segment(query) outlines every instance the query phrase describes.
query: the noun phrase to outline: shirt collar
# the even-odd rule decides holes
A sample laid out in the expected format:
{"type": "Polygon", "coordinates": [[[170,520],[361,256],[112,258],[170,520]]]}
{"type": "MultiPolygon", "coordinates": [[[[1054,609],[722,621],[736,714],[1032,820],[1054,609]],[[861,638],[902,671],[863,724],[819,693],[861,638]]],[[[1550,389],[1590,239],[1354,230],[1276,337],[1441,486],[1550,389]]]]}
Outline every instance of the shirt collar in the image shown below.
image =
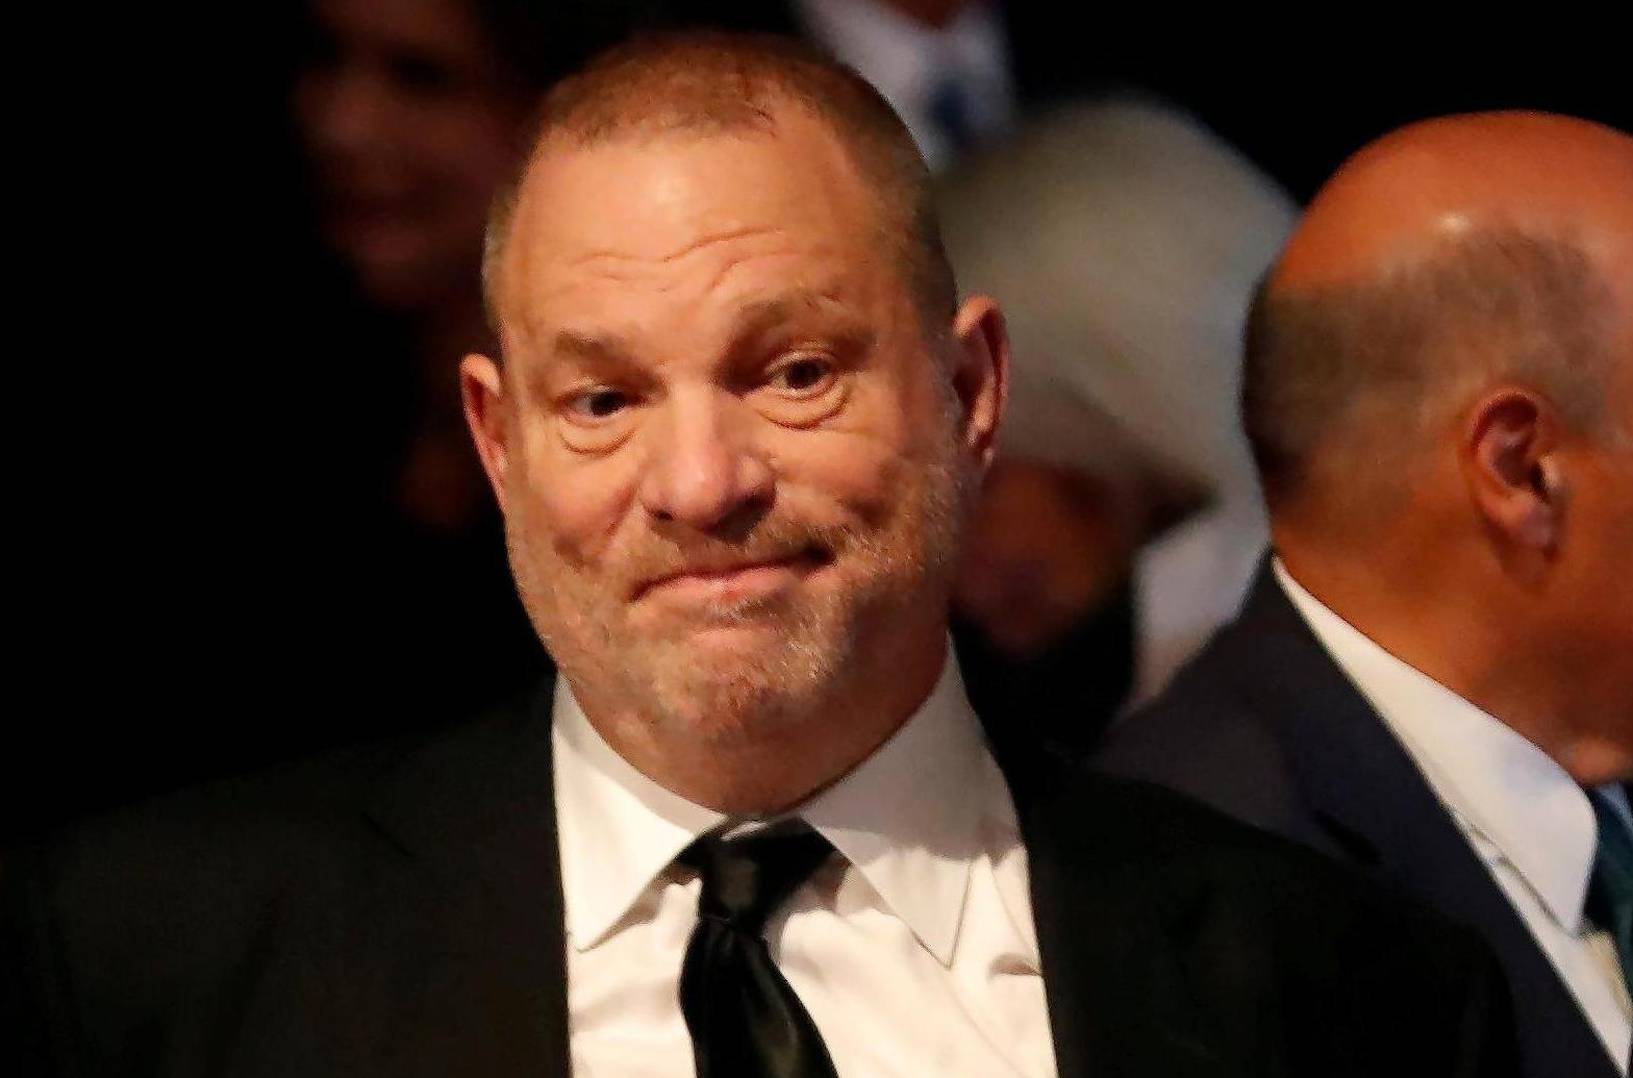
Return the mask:
{"type": "Polygon", "coordinates": [[[579,951],[587,950],[602,940],[628,912],[647,885],[695,839],[724,821],[722,814],[693,803],[650,780],[617,754],[591,725],[563,676],[557,678],[553,705],[553,761],[558,832],[568,940],[579,951]]]}
{"type": "MultiPolygon", "coordinates": [[[[846,776],[792,812],[824,835],[939,961],[950,965],[957,938],[973,863],[985,847],[990,827],[1013,826],[1014,812],[1004,781],[991,757],[950,649],[939,679],[924,703],[889,739],[846,776]]],[[[558,825],[569,942],[581,952],[597,945],[623,919],[647,887],[694,839],[726,822],[726,817],[664,789],[623,760],[593,729],[564,679],[558,679],[554,703],[555,776],[558,825]]]]}
{"type": "Polygon", "coordinates": [[[1490,842],[1517,871],[1559,924],[1574,934],[1580,931],[1585,897],[1596,852],[1596,820],[1585,793],[1554,760],[1521,734],[1394,656],[1338,616],[1293,579],[1278,558],[1272,568],[1279,583],[1326,650],[1386,723],[1418,766],[1438,798],[1470,828],[1490,842]]]}
{"type": "Polygon", "coordinates": [[[943,965],[950,964],[961,921],[972,865],[986,843],[987,826],[1014,816],[1007,789],[988,752],[981,727],[967,700],[957,665],[950,652],[938,682],[920,709],[863,763],[800,809],[798,815],[827,838],[943,965]]]}

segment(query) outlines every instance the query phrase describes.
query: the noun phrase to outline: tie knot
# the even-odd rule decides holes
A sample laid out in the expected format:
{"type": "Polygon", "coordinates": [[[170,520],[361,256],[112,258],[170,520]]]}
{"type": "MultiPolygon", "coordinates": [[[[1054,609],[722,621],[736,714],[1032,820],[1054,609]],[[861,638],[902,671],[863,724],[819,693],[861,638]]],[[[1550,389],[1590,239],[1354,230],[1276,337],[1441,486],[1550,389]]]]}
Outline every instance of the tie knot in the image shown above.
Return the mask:
{"type": "Polygon", "coordinates": [[[724,921],[740,931],[757,935],[773,912],[826,860],[833,848],[826,839],[801,822],[731,839],[704,837],[693,843],[678,860],[697,870],[703,879],[698,914],[724,921]]]}

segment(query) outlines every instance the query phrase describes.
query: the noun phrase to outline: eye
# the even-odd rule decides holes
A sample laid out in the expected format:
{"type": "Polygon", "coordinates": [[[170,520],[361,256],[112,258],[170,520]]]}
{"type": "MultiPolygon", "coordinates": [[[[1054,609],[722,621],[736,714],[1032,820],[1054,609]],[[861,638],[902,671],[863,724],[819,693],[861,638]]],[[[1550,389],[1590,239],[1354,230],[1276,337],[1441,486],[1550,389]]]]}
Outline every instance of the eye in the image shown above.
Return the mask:
{"type": "Polygon", "coordinates": [[[820,394],[832,385],[836,374],[834,364],[823,356],[805,355],[792,358],[774,368],[769,374],[768,383],[774,388],[792,397],[808,397],[820,394]]]}
{"type": "Polygon", "coordinates": [[[589,385],[570,392],[559,400],[557,407],[561,422],[556,425],[561,438],[570,449],[583,453],[602,453],[611,451],[621,445],[634,427],[641,399],[637,393],[604,385],[589,385]]]}
{"type": "Polygon", "coordinates": [[[811,427],[824,422],[844,406],[848,396],[850,376],[835,358],[822,352],[799,351],[785,354],[767,370],[752,398],[762,415],[776,423],[795,428],[811,427]]]}
{"type": "Polygon", "coordinates": [[[613,418],[626,409],[631,403],[630,395],[623,391],[606,387],[595,387],[576,394],[567,400],[566,409],[571,418],[579,421],[592,423],[613,418]]]}

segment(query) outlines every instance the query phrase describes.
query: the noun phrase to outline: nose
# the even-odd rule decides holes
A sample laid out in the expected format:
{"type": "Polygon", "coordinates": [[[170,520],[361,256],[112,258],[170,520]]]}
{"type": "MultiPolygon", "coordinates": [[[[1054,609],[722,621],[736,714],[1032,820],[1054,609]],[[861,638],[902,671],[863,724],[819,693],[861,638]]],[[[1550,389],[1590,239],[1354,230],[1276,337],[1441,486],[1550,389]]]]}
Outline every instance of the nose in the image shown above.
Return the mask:
{"type": "Polygon", "coordinates": [[[764,509],[771,501],[775,475],[767,458],[755,447],[752,410],[728,392],[711,386],[674,391],[648,431],[647,460],[638,493],[643,506],[655,520],[676,522],[701,530],[717,529],[748,513],[764,509]]]}

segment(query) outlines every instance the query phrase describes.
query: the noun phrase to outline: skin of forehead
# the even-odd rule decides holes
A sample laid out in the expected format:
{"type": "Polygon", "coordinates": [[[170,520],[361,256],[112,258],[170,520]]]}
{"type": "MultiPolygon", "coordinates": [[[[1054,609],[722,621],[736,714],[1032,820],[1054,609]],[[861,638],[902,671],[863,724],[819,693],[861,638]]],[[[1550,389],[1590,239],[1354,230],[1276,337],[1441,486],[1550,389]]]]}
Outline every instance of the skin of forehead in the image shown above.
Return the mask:
{"type": "Polygon", "coordinates": [[[1586,253],[1622,301],[1623,311],[1633,307],[1633,137],[1589,121],[1538,113],[1509,112],[1455,116],[1413,124],[1383,137],[1354,155],[1317,194],[1272,273],[1271,291],[1300,291],[1368,282],[1396,267],[1416,263],[1462,233],[1485,227],[1509,227],[1574,243],[1586,253]]]}
{"type": "Polygon", "coordinates": [[[586,273],[597,255],[651,269],[683,266],[699,241],[775,239],[779,225],[862,254],[879,212],[847,152],[822,122],[793,107],[777,109],[774,130],[713,133],[678,132],[626,138],[586,148],[546,144],[536,151],[525,175],[502,265],[502,319],[508,332],[538,305],[537,285],[545,275],[570,286],[576,271],[586,273]],[[597,203],[602,183],[624,184],[620,170],[631,186],[612,195],[609,202],[656,224],[649,232],[630,220],[583,212],[597,203]],[[665,241],[685,233],[693,245],[674,249],[665,241]],[[723,199],[718,192],[735,181],[734,199],[723,199]],[[764,182],[743,184],[750,171],[764,182]],[[566,268],[567,259],[584,264],[566,268]]]}

